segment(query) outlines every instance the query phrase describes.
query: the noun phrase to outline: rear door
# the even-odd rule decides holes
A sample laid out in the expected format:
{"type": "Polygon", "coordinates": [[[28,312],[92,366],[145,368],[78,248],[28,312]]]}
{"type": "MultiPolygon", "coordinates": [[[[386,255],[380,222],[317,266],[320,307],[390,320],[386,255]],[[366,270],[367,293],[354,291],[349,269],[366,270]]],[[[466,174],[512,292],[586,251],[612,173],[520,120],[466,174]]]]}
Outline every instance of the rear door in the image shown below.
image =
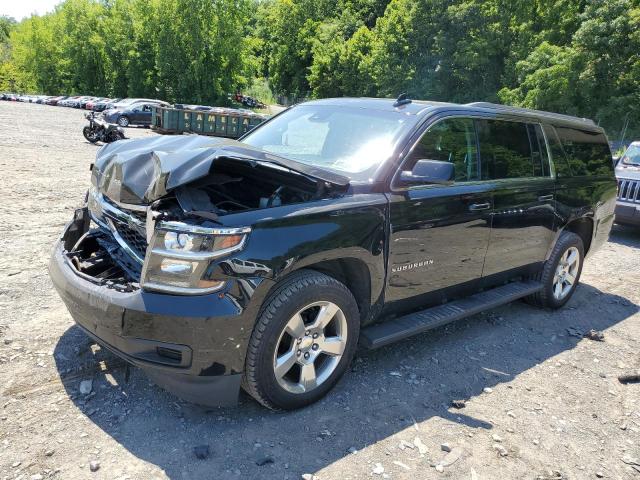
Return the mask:
{"type": "Polygon", "coordinates": [[[545,260],[553,237],[555,214],[555,180],[552,173],[544,135],[540,124],[506,120],[483,119],[475,121],[478,134],[482,169],[481,179],[493,183],[493,217],[491,234],[482,277],[487,277],[525,267],[534,266],[545,260]]]}
{"type": "Polygon", "coordinates": [[[479,286],[485,255],[489,241],[492,205],[491,200],[491,182],[480,181],[476,133],[473,118],[446,118],[430,126],[417,142],[399,170],[411,170],[419,159],[447,161],[455,164],[455,182],[451,185],[403,185],[396,174],[390,196],[390,236],[386,299],[389,308],[399,310],[442,301],[479,286]]]}

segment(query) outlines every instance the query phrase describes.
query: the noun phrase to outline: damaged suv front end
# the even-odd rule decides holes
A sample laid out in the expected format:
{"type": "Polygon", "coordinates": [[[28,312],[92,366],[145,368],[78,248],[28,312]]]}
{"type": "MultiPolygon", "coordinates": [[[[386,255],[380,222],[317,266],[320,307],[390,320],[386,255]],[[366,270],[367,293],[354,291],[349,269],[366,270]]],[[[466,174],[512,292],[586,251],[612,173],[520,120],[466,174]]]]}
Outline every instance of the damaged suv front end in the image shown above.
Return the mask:
{"type": "Polygon", "coordinates": [[[191,136],[187,137],[159,137],[147,140],[109,144],[100,151],[92,168],[92,182],[85,205],[77,211],[55,248],[50,265],[50,274],[55,286],[78,326],[99,343],[143,370],[157,384],[187,400],[206,405],[230,405],[237,400],[246,347],[261,301],[272,284],[272,267],[246,257],[244,250],[252,234],[251,224],[256,219],[242,213],[336,197],[336,192],[345,190],[349,180],[327,172],[321,179],[293,169],[287,160],[268,155],[234,141],[191,136]]]}

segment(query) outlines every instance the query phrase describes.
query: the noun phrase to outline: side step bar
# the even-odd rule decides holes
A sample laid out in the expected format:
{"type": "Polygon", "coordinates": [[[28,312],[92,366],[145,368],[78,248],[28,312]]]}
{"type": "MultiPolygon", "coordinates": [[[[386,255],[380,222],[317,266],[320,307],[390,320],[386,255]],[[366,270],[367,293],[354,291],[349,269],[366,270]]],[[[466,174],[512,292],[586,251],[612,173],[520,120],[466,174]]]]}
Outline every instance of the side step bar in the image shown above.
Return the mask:
{"type": "Polygon", "coordinates": [[[535,293],[542,289],[542,283],[531,281],[515,282],[478,293],[468,297],[390,320],[367,327],[361,331],[360,340],[361,345],[369,349],[375,349],[443,325],[511,302],[535,293]]]}

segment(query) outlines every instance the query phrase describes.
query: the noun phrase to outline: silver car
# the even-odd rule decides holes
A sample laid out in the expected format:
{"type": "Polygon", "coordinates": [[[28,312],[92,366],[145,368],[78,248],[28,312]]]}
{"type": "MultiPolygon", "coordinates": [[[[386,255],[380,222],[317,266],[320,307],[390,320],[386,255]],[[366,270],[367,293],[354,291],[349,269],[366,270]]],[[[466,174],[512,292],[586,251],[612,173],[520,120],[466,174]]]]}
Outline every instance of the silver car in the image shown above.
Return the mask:
{"type": "Polygon", "coordinates": [[[640,226],[640,141],[636,141],[631,144],[617,163],[615,172],[618,182],[618,194],[616,208],[615,212],[616,216],[616,222],[620,224],[640,226]]]}

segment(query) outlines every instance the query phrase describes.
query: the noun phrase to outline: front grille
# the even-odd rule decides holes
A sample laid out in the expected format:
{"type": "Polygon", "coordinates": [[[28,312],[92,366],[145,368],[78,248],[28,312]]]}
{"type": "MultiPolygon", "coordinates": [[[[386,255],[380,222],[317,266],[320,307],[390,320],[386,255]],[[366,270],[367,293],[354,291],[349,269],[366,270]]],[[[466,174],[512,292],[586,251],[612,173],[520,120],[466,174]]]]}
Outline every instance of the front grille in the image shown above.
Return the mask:
{"type": "Polygon", "coordinates": [[[146,238],[135,228],[130,227],[129,225],[118,221],[114,221],[113,224],[115,227],[117,233],[126,244],[140,259],[144,260],[146,254],[147,244],[146,238]]]}
{"type": "Polygon", "coordinates": [[[640,203],[640,180],[622,179],[618,179],[618,199],[624,201],[631,202],[640,203]]]}

